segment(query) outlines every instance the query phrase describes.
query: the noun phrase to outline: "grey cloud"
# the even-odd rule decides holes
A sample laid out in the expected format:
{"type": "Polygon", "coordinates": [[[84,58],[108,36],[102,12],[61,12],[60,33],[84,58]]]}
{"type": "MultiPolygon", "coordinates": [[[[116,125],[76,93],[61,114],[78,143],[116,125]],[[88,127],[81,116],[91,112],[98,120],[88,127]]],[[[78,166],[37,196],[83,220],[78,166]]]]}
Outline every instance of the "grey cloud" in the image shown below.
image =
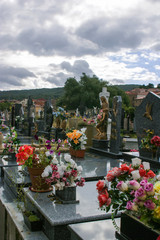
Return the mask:
{"type": "Polygon", "coordinates": [[[94,73],[90,68],[88,62],[84,60],[76,60],[72,65],[68,62],[67,61],[63,61],[62,63],[58,65],[54,64],[50,64],[50,67],[52,67],[54,71],[54,69],[65,70],[67,73],[60,72],[56,74],[51,75],[50,77],[45,80],[55,84],[57,86],[63,86],[67,79],[67,78],[71,77],[75,77],[78,81],[80,79],[80,75],[81,77],[83,72],[84,73],[87,75],[92,76],[94,75],[94,73]]]}
{"type": "Polygon", "coordinates": [[[120,79],[114,79],[111,81],[115,84],[124,84],[125,83],[124,80],[120,79]]]}
{"type": "Polygon", "coordinates": [[[109,51],[117,51],[121,49],[119,48],[135,48],[139,46],[144,36],[143,32],[141,30],[139,25],[140,23],[138,18],[133,18],[129,17],[127,18],[114,19],[104,18],[100,18],[92,20],[90,20],[82,24],[76,32],[80,37],[90,40],[109,51]]]}
{"type": "Polygon", "coordinates": [[[152,45],[152,49],[156,51],[160,51],[160,43],[155,44],[153,47],[152,45]]]}
{"type": "Polygon", "coordinates": [[[22,80],[27,78],[30,77],[36,77],[33,73],[24,68],[18,68],[7,66],[2,66],[4,65],[0,66],[0,81],[1,85],[5,84],[5,85],[7,84],[17,86],[23,86],[23,84],[22,80]]]}

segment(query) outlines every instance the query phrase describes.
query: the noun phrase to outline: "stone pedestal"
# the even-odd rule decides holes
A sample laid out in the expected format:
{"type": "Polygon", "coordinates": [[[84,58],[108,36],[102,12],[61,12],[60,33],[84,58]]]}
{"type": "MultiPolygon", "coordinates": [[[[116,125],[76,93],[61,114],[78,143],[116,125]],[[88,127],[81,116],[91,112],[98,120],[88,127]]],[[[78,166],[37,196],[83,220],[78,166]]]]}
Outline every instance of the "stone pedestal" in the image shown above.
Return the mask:
{"type": "Polygon", "coordinates": [[[108,145],[109,141],[108,140],[104,140],[92,139],[93,144],[93,148],[104,150],[108,151],[106,150],[108,150],[108,145]]]}

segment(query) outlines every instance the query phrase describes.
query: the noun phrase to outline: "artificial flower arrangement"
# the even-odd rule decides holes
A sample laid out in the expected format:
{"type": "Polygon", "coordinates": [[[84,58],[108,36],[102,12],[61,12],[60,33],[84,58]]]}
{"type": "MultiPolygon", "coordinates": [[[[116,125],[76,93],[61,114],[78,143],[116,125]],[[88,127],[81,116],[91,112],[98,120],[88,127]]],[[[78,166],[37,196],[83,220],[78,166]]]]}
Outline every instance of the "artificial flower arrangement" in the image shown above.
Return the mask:
{"type": "Polygon", "coordinates": [[[123,163],[120,168],[116,167],[109,171],[104,180],[99,180],[97,184],[98,196],[99,204],[100,208],[108,212],[111,208],[112,212],[112,219],[115,226],[114,218],[119,211],[126,211],[137,218],[141,221],[151,226],[155,226],[156,222],[160,224],[160,175],[156,176],[156,174],[151,170],[148,162],[141,163],[141,159],[137,158],[132,159],[132,164],[128,165],[123,163]]]}
{"type": "Polygon", "coordinates": [[[51,183],[54,184],[56,190],[63,190],[64,187],[81,186],[83,186],[85,181],[84,178],[81,177],[82,167],[77,165],[73,159],[70,158],[72,157],[68,154],[65,154],[64,156],[64,160],[63,162],[60,158],[59,160],[59,162],[55,155],[50,165],[47,166],[44,170],[42,174],[42,177],[45,178],[47,183],[51,183]]]}
{"type": "Polygon", "coordinates": [[[146,132],[146,136],[145,137],[141,139],[141,148],[147,149],[148,151],[152,151],[157,150],[158,147],[160,147],[160,137],[156,135],[154,135],[154,131],[149,129],[144,132],[146,132]]]}
{"type": "Polygon", "coordinates": [[[86,143],[87,138],[85,133],[86,129],[87,128],[83,128],[80,130],[75,130],[77,129],[70,131],[72,132],[69,132],[65,135],[68,137],[67,140],[69,144],[69,146],[73,148],[75,150],[85,150],[85,145],[87,142],[86,143]]]}
{"type": "Polygon", "coordinates": [[[41,147],[40,142],[40,138],[37,137],[36,139],[39,140],[39,147],[36,151],[35,147],[26,145],[21,146],[18,151],[17,155],[16,153],[17,161],[18,165],[23,165],[30,168],[35,167],[39,168],[48,166],[51,162],[51,161],[54,157],[55,154],[61,155],[59,149],[61,145],[61,140],[59,139],[56,144],[54,139],[50,141],[51,140],[46,140],[45,142],[45,146],[41,147]],[[38,154],[35,153],[37,152],[38,154]]]}
{"type": "Polygon", "coordinates": [[[4,148],[3,153],[7,153],[5,154],[12,153],[17,153],[18,149],[20,145],[20,140],[18,138],[17,133],[14,127],[12,127],[9,132],[6,136],[6,137],[4,141],[4,148]]]}

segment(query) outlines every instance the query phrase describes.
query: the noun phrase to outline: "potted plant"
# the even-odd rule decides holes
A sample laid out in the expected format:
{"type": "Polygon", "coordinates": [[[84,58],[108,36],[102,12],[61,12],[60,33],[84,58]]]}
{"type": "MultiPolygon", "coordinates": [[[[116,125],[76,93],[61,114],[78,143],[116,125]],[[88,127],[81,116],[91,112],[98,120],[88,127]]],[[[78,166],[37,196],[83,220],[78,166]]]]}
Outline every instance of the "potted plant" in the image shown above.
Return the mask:
{"type": "Polygon", "coordinates": [[[28,228],[32,231],[41,231],[42,227],[42,220],[38,217],[37,216],[34,211],[30,212],[31,211],[23,211],[25,212],[21,212],[23,213],[24,221],[28,228]]]}
{"type": "Polygon", "coordinates": [[[56,145],[56,149],[53,143],[56,141],[52,140],[53,141],[46,140],[45,143],[45,147],[44,145],[40,146],[38,150],[38,154],[36,154],[36,150],[33,146],[24,145],[20,147],[18,153],[16,154],[17,160],[16,160],[18,164],[27,167],[29,172],[32,184],[31,188],[31,191],[40,192],[47,192],[52,190],[52,186],[48,181],[48,184],[42,176],[41,176],[46,166],[50,164],[56,153],[60,154],[59,150],[60,146],[60,140],[56,145]]]}
{"type": "Polygon", "coordinates": [[[116,167],[109,171],[104,180],[99,180],[97,184],[98,196],[99,204],[100,208],[108,212],[111,208],[112,213],[112,217],[113,223],[117,230],[119,232],[119,229],[116,225],[114,219],[119,211],[124,212],[121,216],[121,222],[120,233],[117,232],[117,236],[121,237],[125,236],[128,239],[144,239],[148,240],[152,239],[156,239],[160,234],[159,230],[155,230],[160,223],[160,176],[156,176],[156,174],[151,170],[148,162],[141,163],[141,159],[137,158],[132,159],[132,164],[128,165],[123,163],[120,168],[116,167]]]}
{"type": "Polygon", "coordinates": [[[20,145],[20,140],[18,138],[17,133],[14,127],[12,127],[9,132],[6,136],[6,137],[4,141],[4,146],[3,153],[7,155],[8,155],[8,160],[16,160],[16,157],[15,156],[17,152],[20,145]]]}
{"type": "Polygon", "coordinates": [[[55,157],[50,165],[45,168],[42,174],[42,177],[44,177],[46,182],[54,184],[55,190],[55,195],[64,203],[71,203],[76,202],[76,186],[83,186],[85,181],[84,178],[81,177],[82,167],[77,165],[74,160],[73,160],[69,154],[65,154],[64,157],[64,161],[60,160],[58,161],[56,157],[55,157]]]}
{"type": "Polygon", "coordinates": [[[70,152],[71,156],[79,157],[83,158],[85,154],[85,145],[87,142],[86,143],[87,138],[85,133],[86,129],[87,128],[83,128],[80,130],[76,130],[76,129],[71,131],[66,134],[67,138],[68,136],[67,140],[69,144],[70,148],[70,152]]]}
{"type": "Polygon", "coordinates": [[[154,136],[154,131],[149,129],[144,131],[147,133],[145,137],[141,139],[140,152],[140,156],[149,157],[147,158],[152,158],[153,160],[157,160],[157,152],[160,145],[160,137],[155,135],[154,136]]]}

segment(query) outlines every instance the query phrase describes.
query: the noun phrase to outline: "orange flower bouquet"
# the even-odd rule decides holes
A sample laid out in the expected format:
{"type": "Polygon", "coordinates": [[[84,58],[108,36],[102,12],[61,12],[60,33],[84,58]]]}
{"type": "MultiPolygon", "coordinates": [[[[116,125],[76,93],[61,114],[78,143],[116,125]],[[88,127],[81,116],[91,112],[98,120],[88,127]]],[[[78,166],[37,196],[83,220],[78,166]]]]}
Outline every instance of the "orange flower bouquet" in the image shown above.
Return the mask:
{"type": "Polygon", "coordinates": [[[76,129],[70,132],[69,132],[66,134],[68,138],[67,140],[70,146],[71,147],[75,150],[83,150],[85,149],[85,145],[87,142],[86,143],[87,138],[85,133],[86,129],[87,128],[83,128],[80,130],[76,130],[76,129]]]}

